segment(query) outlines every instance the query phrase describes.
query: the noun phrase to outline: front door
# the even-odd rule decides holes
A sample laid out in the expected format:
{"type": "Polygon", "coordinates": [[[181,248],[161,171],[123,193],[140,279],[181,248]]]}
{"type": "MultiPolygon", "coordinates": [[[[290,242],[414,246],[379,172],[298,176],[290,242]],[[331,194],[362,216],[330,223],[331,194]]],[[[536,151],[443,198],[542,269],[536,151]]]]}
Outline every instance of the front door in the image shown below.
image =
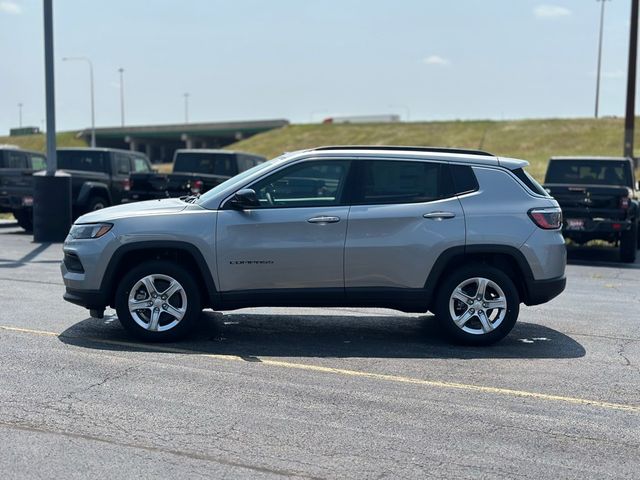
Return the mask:
{"type": "Polygon", "coordinates": [[[218,214],[216,238],[216,249],[220,291],[224,293],[251,290],[276,290],[309,289],[342,291],[344,284],[343,256],[349,207],[343,204],[344,191],[350,164],[349,160],[305,160],[276,172],[248,187],[256,191],[261,206],[243,210],[224,208],[218,214]]]}

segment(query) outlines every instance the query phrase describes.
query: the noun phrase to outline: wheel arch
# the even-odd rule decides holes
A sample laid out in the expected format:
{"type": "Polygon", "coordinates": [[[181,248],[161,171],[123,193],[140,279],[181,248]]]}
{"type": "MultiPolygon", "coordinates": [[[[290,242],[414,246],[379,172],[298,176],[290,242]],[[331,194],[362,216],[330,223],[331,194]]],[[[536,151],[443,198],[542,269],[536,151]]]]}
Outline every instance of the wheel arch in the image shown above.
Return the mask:
{"type": "Polygon", "coordinates": [[[99,195],[105,197],[109,204],[113,203],[109,189],[107,185],[103,183],[97,182],[85,182],[82,186],[78,195],[77,203],[80,205],[86,206],[89,202],[92,196],[99,195]]]}
{"type": "Polygon", "coordinates": [[[199,249],[195,245],[182,241],[142,241],[121,246],[113,254],[102,280],[100,290],[105,293],[109,305],[113,306],[115,303],[114,298],[118,282],[132,266],[151,260],[167,260],[175,262],[193,272],[200,290],[203,307],[209,307],[218,303],[217,289],[207,263],[199,249]]]}
{"type": "Polygon", "coordinates": [[[430,311],[433,301],[436,297],[438,288],[442,281],[449,272],[461,266],[472,263],[480,263],[498,268],[506,273],[513,280],[522,303],[529,304],[529,285],[534,279],[531,269],[524,255],[516,247],[486,244],[473,245],[454,247],[444,251],[435,263],[424,285],[430,311]]]}

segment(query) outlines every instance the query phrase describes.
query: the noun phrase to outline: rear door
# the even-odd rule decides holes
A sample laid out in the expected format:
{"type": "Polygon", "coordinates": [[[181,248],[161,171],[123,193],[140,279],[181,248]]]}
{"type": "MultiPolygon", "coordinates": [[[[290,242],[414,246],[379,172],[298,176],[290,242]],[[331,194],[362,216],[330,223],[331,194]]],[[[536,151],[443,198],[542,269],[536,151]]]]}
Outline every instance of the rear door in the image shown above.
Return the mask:
{"type": "Polygon", "coordinates": [[[224,208],[218,213],[216,243],[220,290],[226,292],[254,290],[275,290],[286,291],[306,289],[327,290],[343,296],[344,288],[343,255],[349,207],[344,203],[344,193],[350,164],[350,160],[325,160],[317,159],[300,162],[276,172],[250,186],[255,190],[262,205],[251,210],[237,210],[224,208]]]}
{"type": "Polygon", "coordinates": [[[349,216],[349,224],[345,247],[345,285],[348,295],[365,292],[369,289],[420,289],[424,287],[426,279],[436,260],[444,250],[452,246],[460,246],[465,244],[465,225],[463,211],[458,199],[454,194],[448,164],[435,162],[381,159],[377,160],[363,160],[358,162],[357,185],[349,216]]]}

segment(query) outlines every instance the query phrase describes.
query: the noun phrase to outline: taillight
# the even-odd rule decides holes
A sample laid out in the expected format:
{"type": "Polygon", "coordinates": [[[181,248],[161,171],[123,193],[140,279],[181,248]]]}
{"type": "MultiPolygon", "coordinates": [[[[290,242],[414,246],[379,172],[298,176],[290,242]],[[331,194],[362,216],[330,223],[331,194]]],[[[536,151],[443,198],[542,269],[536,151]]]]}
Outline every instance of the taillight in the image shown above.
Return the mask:
{"type": "Polygon", "coordinates": [[[194,194],[200,193],[201,190],[203,186],[203,184],[202,180],[195,180],[191,185],[191,192],[194,194]]]}
{"type": "Polygon", "coordinates": [[[124,191],[130,191],[131,187],[131,184],[130,179],[126,179],[122,181],[122,186],[124,191]]]}
{"type": "Polygon", "coordinates": [[[562,212],[560,208],[556,207],[552,207],[548,208],[537,208],[531,209],[528,213],[533,222],[540,228],[549,230],[558,229],[562,226],[562,212]]]}
{"type": "Polygon", "coordinates": [[[627,197],[622,197],[620,200],[620,208],[625,210],[629,208],[630,204],[630,199],[627,197]]]}

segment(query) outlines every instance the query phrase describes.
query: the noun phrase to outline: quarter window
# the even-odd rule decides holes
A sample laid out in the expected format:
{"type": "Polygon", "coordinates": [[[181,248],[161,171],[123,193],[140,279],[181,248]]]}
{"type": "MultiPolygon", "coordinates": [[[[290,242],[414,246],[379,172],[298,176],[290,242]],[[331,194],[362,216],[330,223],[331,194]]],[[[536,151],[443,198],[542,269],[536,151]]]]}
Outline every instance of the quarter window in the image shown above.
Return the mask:
{"type": "MultiPolygon", "coordinates": [[[[429,202],[446,196],[442,178],[446,172],[442,165],[438,163],[405,161],[375,161],[364,161],[362,173],[360,181],[356,182],[356,189],[355,204],[384,204],[429,202]]],[[[450,190],[450,182],[446,182],[447,186],[446,190],[450,190]]]]}
{"type": "Polygon", "coordinates": [[[334,160],[332,161],[317,161],[301,163],[285,169],[270,176],[256,183],[253,188],[256,192],[262,207],[303,207],[332,206],[340,204],[349,166],[349,161],[344,160],[334,160]]]}
{"type": "Polygon", "coordinates": [[[45,157],[38,155],[31,155],[31,168],[35,171],[42,170],[46,169],[46,161],[45,157]]]}

